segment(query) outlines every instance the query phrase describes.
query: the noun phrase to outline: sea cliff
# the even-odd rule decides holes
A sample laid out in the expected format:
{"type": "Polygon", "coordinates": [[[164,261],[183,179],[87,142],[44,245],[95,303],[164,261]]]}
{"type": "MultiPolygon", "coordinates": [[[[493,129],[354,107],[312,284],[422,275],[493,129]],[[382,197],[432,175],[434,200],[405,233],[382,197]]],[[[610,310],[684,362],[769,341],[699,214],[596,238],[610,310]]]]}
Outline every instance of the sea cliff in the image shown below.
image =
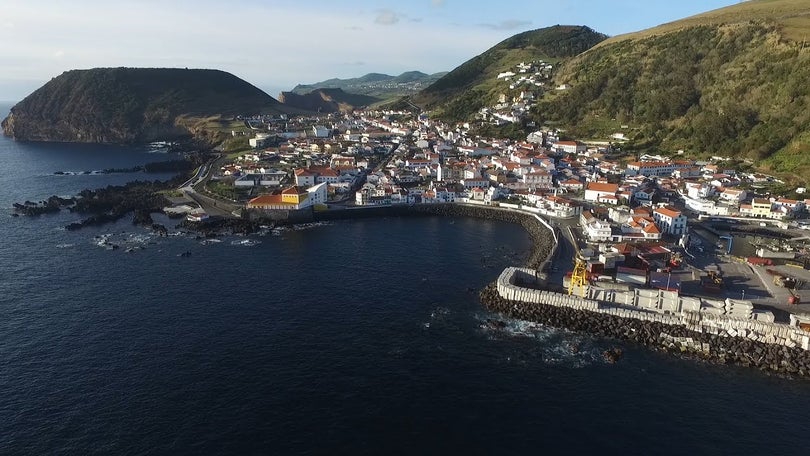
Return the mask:
{"type": "Polygon", "coordinates": [[[218,70],[196,69],[142,68],[94,68],[96,69],[68,71],[52,79],[13,107],[8,117],[1,122],[4,134],[16,140],[121,144],[132,144],[189,138],[198,133],[192,127],[195,123],[192,119],[280,112],[284,110],[283,105],[259,89],[231,74],[218,70]]]}

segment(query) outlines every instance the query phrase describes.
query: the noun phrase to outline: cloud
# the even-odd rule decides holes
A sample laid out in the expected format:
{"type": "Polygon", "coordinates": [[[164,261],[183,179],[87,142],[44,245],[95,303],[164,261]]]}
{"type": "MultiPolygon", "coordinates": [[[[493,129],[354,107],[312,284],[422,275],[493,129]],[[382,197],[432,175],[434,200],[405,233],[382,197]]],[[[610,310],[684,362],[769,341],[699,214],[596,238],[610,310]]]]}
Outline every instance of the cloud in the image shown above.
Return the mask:
{"type": "Polygon", "coordinates": [[[353,61],[351,62],[345,62],[344,65],[349,66],[365,66],[367,62],[363,61],[353,61]]]}
{"type": "Polygon", "coordinates": [[[431,3],[433,7],[441,7],[445,6],[446,2],[445,0],[431,0],[431,3]]]}
{"type": "Polygon", "coordinates": [[[386,25],[393,25],[401,21],[405,16],[395,12],[389,9],[382,9],[377,11],[377,15],[375,19],[375,24],[386,25]]]}
{"type": "Polygon", "coordinates": [[[498,23],[487,23],[479,24],[480,26],[492,29],[498,31],[508,31],[518,29],[522,29],[528,27],[532,23],[531,21],[514,19],[507,19],[509,20],[504,20],[498,23]]]}
{"type": "Polygon", "coordinates": [[[346,27],[347,30],[358,31],[362,31],[363,29],[362,27],[355,25],[354,26],[350,26],[346,27]]]}
{"type": "Polygon", "coordinates": [[[12,22],[9,21],[2,23],[2,27],[4,28],[11,29],[15,27],[15,24],[12,22]]]}
{"type": "Polygon", "coordinates": [[[53,53],[53,57],[58,58],[60,58],[64,56],[65,54],[66,53],[62,50],[58,50],[53,53]]]}

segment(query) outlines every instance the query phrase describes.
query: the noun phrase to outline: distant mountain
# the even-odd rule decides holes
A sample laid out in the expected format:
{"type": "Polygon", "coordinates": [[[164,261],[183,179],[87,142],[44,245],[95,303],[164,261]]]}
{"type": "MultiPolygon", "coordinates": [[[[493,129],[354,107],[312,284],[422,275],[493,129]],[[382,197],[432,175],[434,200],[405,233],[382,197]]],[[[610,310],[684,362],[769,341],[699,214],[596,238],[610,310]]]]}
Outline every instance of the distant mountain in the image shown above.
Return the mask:
{"type": "Polygon", "coordinates": [[[810,2],[799,0],[752,0],[641,31],[612,38],[562,65],[555,76],[555,84],[568,84],[572,89],[551,94],[537,106],[537,120],[558,122],[580,137],[602,136],[618,129],[621,124],[628,125],[636,146],[672,151],[682,149],[693,154],[720,155],[750,160],[759,167],[782,173],[790,173],[806,183],[810,174],[810,49],[805,40],[810,34],[810,2]]]}
{"type": "Polygon", "coordinates": [[[305,94],[300,94],[293,92],[282,92],[278,99],[286,106],[303,110],[327,113],[351,111],[357,108],[368,106],[377,102],[382,101],[378,98],[366,95],[350,94],[338,88],[336,89],[317,89],[305,94]]]}
{"type": "Polygon", "coordinates": [[[584,26],[566,26],[558,25],[525,32],[512,36],[481,54],[467,61],[412,97],[410,101],[424,108],[436,111],[440,117],[450,120],[464,120],[483,107],[496,102],[500,88],[496,87],[496,78],[498,74],[513,69],[518,63],[539,60],[554,62],[580,54],[606,39],[607,36],[584,26]]]}
{"type": "Polygon", "coordinates": [[[339,88],[349,93],[372,96],[380,99],[384,99],[413,94],[427,87],[442,77],[447,72],[428,74],[418,71],[409,71],[396,76],[378,73],[369,73],[361,77],[348,79],[339,79],[335,78],[312,84],[302,84],[293,88],[291,92],[302,95],[306,94],[316,89],[325,88],[339,88]]]}
{"type": "Polygon", "coordinates": [[[203,119],[215,116],[247,115],[285,112],[289,109],[261,90],[231,74],[218,70],[196,69],[142,68],[96,68],[96,69],[68,71],[54,78],[13,107],[10,114],[2,123],[3,133],[17,140],[127,144],[176,139],[194,135],[191,119],[203,119]]]}

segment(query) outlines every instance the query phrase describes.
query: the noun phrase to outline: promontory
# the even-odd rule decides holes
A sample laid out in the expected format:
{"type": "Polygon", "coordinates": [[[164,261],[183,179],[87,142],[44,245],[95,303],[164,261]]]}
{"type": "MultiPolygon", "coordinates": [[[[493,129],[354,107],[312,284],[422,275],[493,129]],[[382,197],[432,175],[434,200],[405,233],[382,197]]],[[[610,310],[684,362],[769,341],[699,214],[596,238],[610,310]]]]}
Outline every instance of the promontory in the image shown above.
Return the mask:
{"type": "Polygon", "coordinates": [[[275,99],[256,87],[227,72],[210,69],[123,68],[100,68],[68,71],[52,79],[13,107],[9,115],[2,123],[3,134],[16,140],[124,144],[146,143],[154,141],[177,140],[206,134],[205,125],[206,119],[223,116],[272,114],[285,112],[285,107],[275,99]]]}

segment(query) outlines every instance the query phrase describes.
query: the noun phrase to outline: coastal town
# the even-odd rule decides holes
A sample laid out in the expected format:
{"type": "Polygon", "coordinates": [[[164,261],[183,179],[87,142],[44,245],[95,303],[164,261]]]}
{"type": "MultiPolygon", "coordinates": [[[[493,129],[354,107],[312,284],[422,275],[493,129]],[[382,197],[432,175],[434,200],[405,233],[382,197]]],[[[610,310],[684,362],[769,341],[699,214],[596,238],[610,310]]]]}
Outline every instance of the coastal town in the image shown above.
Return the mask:
{"type": "MultiPolygon", "coordinates": [[[[190,222],[204,224],[212,213],[293,223],[314,220],[327,213],[368,210],[372,208],[459,205],[515,211],[541,217],[555,233],[554,255],[538,268],[547,276],[549,287],[565,293],[616,298],[616,294],[648,289],[684,297],[672,302],[644,299],[643,310],[666,314],[690,311],[768,323],[783,322],[795,327],[808,326],[801,289],[810,281],[803,229],[808,228],[806,207],[810,200],[785,197],[783,181],[753,170],[752,164],[723,157],[691,158],[681,150],[669,154],[639,155],[623,151],[625,132],[618,131],[601,141],[570,139],[562,129],[538,128],[520,139],[482,137],[479,126],[523,122],[534,97],[533,90],[543,90],[550,65],[538,61],[497,76],[508,87],[496,106],[482,109],[474,123],[448,124],[414,111],[366,110],[307,117],[268,116],[239,118],[243,125],[230,131],[233,138],[249,145],[249,149],[221,154],[182,188],[200,205],[186,215],[190,222]]],[[[793,197],[804,194],[804,187],[791,190],[793,197]]]]}

